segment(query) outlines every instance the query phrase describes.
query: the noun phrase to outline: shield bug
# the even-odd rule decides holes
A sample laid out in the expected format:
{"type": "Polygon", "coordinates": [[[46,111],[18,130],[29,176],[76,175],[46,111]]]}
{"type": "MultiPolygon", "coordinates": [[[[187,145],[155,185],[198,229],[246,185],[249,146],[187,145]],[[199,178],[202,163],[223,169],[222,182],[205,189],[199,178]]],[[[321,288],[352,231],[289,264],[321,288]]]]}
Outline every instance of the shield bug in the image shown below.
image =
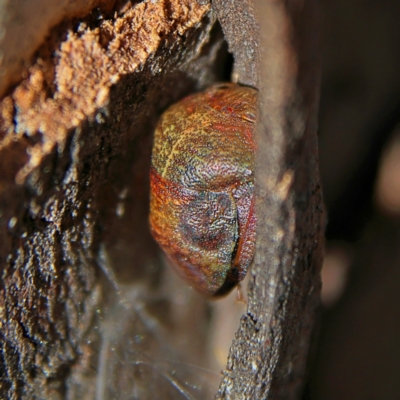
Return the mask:
{"type": "Polygon", "coordinates": [[[203,92],[192,95],[173,105],[162,115],[155,131],[150,178],[151,182],[150,205],[150,226],[153,235],[182,277],[197,290],[208,296],[223,296],[244,278],[253,258],[255,248],[256,220],[254,205],[254,175],[255,147],[254,132],[257,109],[257,90],[231,83],[223,83],[211,87],[203,92]]]}

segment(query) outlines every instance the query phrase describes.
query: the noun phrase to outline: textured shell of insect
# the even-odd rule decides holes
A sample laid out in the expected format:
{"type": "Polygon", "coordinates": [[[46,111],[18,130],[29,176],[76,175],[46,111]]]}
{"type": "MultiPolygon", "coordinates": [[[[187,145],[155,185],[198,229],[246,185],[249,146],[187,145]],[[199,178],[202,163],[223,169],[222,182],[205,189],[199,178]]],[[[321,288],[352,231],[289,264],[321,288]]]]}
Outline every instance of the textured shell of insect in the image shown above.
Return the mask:
{"type": "Polygon", "coordinates": [[[257,108],[257,90],[229,83],[216,85],[201,93],[191,95],[168,109],[162,116],[156,129],[152,155],[151,182],[150,225],[153,235],[182,277],[197,290],[208,296],[221,296],[227,293],[244,278],[254,255],[255,246],[256,220],[254,208],[254,163],[255,153],[254,130],[257,108]]]}

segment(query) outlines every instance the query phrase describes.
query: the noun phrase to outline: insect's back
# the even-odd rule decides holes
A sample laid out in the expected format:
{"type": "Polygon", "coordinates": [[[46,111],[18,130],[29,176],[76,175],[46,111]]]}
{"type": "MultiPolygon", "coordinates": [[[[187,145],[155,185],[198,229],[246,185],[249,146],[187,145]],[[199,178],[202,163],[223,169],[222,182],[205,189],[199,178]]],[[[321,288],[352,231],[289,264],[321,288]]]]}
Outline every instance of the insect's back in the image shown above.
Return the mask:
{"type": "Polygon", "coordinates": [[[152,157],[150,223],[153,235],[183,277],[197,289],[207,295],[219,295],[225,293],[243,278],[253,257],[255,236],[255,219],[253,199],[254,187],[254,155],[255,149],[253,133],[255,121],[257,93],[254,89],[242,87],[234,84],[225,84],[215,86],[202,93],[193,95],[170,107],[162,116],[155,133],[152,157]]]}

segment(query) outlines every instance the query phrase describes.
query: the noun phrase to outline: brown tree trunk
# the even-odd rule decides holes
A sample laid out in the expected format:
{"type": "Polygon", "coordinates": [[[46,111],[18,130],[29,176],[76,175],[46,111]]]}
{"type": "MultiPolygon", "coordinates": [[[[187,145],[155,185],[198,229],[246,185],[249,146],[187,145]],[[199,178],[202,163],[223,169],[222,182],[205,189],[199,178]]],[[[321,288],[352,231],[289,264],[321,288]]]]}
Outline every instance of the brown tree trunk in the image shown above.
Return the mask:
{"type": "Polygon", "coordinates": [[[257,207],[258,225],[257,252],[250,278],[248,305],[233,343],[217,397],[234,399],[296,398],[300,391],[310,335],[319,297],[323,222],[322,201],[317,162],[316,127],[319,69],[315,32],[316,4],[311,0],[303,2],[221,1],[167,0],[107,4],[101,1],[93,11],[69,9],[63,21],[52,28],[41,46],[21,54],[20,62],[30,60],[19,76],[3,74],[3,98],[0,105],[0,259],[2,272],[0,301],[1,345],[1,397],[13,399],[110,398],[211,398],[212,379],[185,365],[207,365],[206,345],[213,325],[209,318],[214,306],[191,291],[167,270],[149,233],[147,221],[150,154],[153,129],[161,112],[180,97],[225,78],[227,62],[226,40],[234,58],[232,80],[260,89],[260,117],[258,133],[257,207]]]}

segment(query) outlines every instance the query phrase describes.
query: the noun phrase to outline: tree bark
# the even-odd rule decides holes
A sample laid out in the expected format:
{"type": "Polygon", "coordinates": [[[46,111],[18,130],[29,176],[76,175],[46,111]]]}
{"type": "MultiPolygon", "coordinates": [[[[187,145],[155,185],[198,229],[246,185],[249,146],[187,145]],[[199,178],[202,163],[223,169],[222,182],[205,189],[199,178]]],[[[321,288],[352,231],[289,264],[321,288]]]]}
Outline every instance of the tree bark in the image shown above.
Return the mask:
{"type": "Polygon", "coordinates": [[[260,1],[246,3],[232,1],[225,9],[221,1],[222,25],[229,44],[239,49],[253,37],[250,49],[239,51],[235,60],[241,69],[236,70],[237,80],[247,83],[257,82],[260,93],[260,114],[258,126],[257,179],[257,250],[249,288],[249,303],[232,346],[223,380],[218,392],[218,398],[240,399],[294,399],[300,397],[310,337],[318,305],[321,285],[319,273],[322,261],[324,218],[318,168],[317,119],[320,71],[317,34],[317,4],[313,1],[264,2],[260,1]],[[236,19],[233,11],[236,5],[247,9],[236,19]],[[256,66],[251,72],[246,66],[251,56],[256,66]]]}
{"type": "Polygon", "coordinates": [[[249,303],[231,350],[218,394],[218,398],[295,398],[300,391],[309,338],[319,297],[319,271],[322,254],[323,211],[317,164],[316,127],[319,69],[314,27],[316,5],[311,1],[276,2],[268,5],[241,1],[220,2],[164,0],[122,4],[97,9],[80,20],[69,19],[52,29],[47,40],[38,49],[16,87],[11,87],[14,77],[5,83],[7,95],[0,102],[0,258],[2,273],[0,290],[1,356],[1,397],[13,399],[131,398],[133,393],[141,398],[176,398],[176,392],[187,398],[209,398],[209,388],[198,391],[179,382],[196,379],[197,371],[188,371],[179,380],[160,359],[175,344],[186,363],[202,359],[209,329],[210,305],[169,276],[149,232],[147,220],[151,136],[159,116],[166,107],[187,94],[224,78],[226,53],[225,38],[234,57],[233,80],[260,88],[260,118],[258,134],[257,206],[258,226],[257,252],[249,289],[249,303]]]}

